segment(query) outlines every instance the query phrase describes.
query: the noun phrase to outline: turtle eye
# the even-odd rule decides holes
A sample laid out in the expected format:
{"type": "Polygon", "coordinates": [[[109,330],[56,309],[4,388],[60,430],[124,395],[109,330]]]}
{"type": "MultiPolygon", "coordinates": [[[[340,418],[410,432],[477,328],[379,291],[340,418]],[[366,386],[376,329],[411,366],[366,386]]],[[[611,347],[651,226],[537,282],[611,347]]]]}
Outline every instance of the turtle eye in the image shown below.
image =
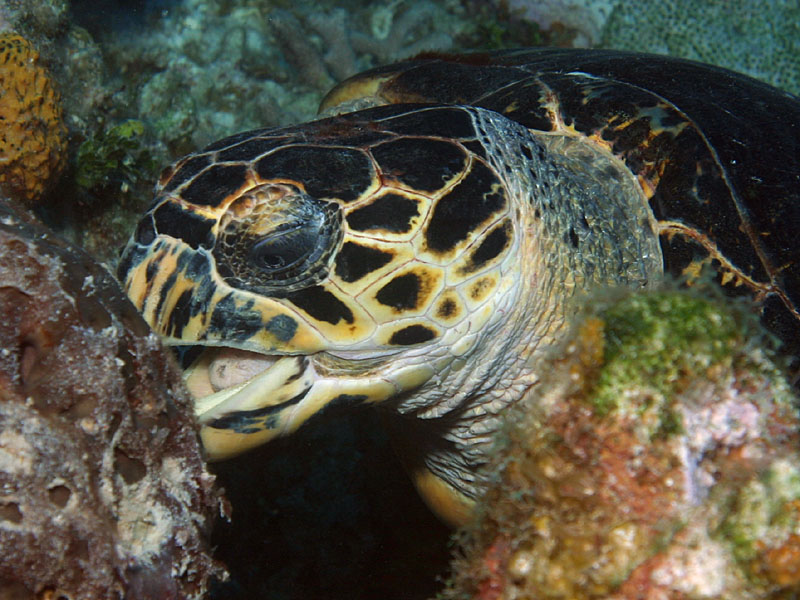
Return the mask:
{"type": "Polygon", "coordinates": [[[337,205],[317,199],[288,184],[269,184],[250,191],[233,203],[221,220],[219,234],[213,253],[219,274],[232,286],[268,295],[279,296],[314,285],[327,275],[330,259],[341,238],[341,212],[337,205]]]}
{"type": "Polygon", "coordinates": [[[256,268],[269,275],[278,275],[302,266],[303,263],[312,258],[318,248],[318,243],[321,239],[320,222],[302,222],[294,225],[286,225],[267,235],[255,243],[250,249],[250,259],[256,268]]]}

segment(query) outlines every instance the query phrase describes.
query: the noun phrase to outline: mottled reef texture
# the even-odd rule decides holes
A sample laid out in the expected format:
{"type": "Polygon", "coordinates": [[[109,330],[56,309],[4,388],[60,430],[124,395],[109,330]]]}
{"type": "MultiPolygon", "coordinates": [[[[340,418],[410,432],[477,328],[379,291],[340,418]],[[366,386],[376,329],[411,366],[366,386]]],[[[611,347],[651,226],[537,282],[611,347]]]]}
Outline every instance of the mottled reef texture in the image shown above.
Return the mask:
{"type": "Polygon", "coordinates": [[[68,246],[39,225],[27,222],[0,202],[0,549],[0,598],[107,599],[202,598],[210,575],[220,570],[210,557],[204,537],[219,505],[213,477],[205,470],[191,417],[191,409],[175,367],[110,275],[82,251],[68,246]]]}
{"type": "Polygon", "coordinates": [[[456,562],[455,583],[444,597],[473,600],[554,599],[662,600],[796,598],[800,588],[800,457],[796,398],[765,350],[764,338],[748,315],[723,302],[687,292],[645,292],[622,299],[587,317],[519,417],[510,419],[506,438],[493,464],[498,474],[476,525],[464,537],[464,556],[456,562]]]}

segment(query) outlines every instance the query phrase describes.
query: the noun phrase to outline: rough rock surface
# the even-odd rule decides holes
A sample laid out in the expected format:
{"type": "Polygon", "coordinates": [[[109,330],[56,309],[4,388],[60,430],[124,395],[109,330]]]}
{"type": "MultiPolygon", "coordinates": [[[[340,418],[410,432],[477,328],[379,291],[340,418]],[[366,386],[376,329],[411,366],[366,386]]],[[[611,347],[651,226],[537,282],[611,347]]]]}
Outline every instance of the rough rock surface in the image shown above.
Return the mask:
{"type": "Polygon", "coordinates": [[[587,318],[519,418],[509,420],[506,444],[500,448],[494,466],[498,475],[478,522],[464,539],[465,556],[456,563],[455,583],[443,597],[475,600],[550,599],[666,600],[795,598],[800,588],[800,454],[796,400],[781,372],[770,359],[752,316],[730,308],[730,304],[681,292],[649,292],[628,297],[587,318]]]}
{"type": "Polygon", "coordinates": [[[219,503],[212,476],[205,470],[191,418],[190,403],[180,384],[178,372],[111,276],[86,254],[61,242],[38,225],[26,221],[0,203],[0,549],[0,598],[124,599],[201,598],[211,574],[222,572],[209,555],[204,537],[219,503]]]}

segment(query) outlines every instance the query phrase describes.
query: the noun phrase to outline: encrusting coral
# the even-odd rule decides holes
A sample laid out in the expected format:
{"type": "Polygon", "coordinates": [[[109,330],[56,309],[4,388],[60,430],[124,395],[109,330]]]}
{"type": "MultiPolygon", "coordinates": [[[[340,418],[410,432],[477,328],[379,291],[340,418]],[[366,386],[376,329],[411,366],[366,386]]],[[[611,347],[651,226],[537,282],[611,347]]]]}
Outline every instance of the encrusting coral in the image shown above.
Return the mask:
{"type": "Polygon", "coordinates": [[[53,234],[0,204],[0,486],[0,598],[79,600],[91,598],[113,600],[199,599],[205,597],[210,577],[223,571],[211,558],[205,536],[220,504],[212,476],[205,470],[194,428],[190,401],[181,384],[178,370],[110,275],[83,252],[60,241],[53,234]]]}
{"type": "Polygon", "coordinates": [[[771,361],[752,317],[721,301],[681,291],[649,291],[625,297],[586,317],[560,357],[552,359],[552,370],[509,425],[493,466],[498,474],[476,524],[464,535],[464,555],[456,561],[454,582],[443,597],[476,600],[548,599],[685,600],[707,598],[737,600],[785,597],[800,590],[800,454],[796,400],[786,380],[771,361]]]}
{"type": "Polygon", "coordinates": [[[66,157],[66,131],[62,119],[62,112],[58,95],[45,68],[39,62],[39,54],[31,43],[17,33],[7,32],[0,34],[0,137],[0,188],[7,194],[31,206],[37,202],[54,182],[65,165],[66,157]]]}

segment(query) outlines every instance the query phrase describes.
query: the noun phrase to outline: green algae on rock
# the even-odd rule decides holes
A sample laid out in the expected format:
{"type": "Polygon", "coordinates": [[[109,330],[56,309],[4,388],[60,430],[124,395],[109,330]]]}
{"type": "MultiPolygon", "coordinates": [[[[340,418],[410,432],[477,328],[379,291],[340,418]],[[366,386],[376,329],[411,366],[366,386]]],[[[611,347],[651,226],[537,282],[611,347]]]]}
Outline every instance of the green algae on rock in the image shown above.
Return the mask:
{"type": "Polygon", "coordinates": [[[741,335],[740,323],[731,311],[705,299],[676,291],[650,295],[633,295],[610,307],[600,315],[605,324],[605,346],[602,370],[592,397],[597,412],[602,415],[612,410],[625,410],[628,400],[624,392],[634,384],[638,389],[647,389],[654,395],[668,396],[679,384],[682,377],[696,372],[701,365],[717,364],[730,355],[730,351],[741,335]]]}
{"type": "Polygon", "coordinates": [[[455,561],[453,582],[443,596],[448,599],[551,598],[589,599],[680,598],[756,599],[800,590],[800,465],[796,397],[771,357],[768,339],[745,309],[689,291],[656,291],[631,294],[585,317],[552,365],[551,373],[530,395],[508,425],[492,467],[497,473],[476,522],[462,535],[463,556],[455,561]]]}
{"type": "Polygon", "coordinates": [[[126,120],[96,135],[83,143],[78,149],[76,164],[76,183],[85,188],[106,187],[113,184],[117,187],[117,191],[124,191],[140,180],[153,178],[156,171],[156,164],[142,141],[144,126],[142,122],[137,120],[126,120]]]}

